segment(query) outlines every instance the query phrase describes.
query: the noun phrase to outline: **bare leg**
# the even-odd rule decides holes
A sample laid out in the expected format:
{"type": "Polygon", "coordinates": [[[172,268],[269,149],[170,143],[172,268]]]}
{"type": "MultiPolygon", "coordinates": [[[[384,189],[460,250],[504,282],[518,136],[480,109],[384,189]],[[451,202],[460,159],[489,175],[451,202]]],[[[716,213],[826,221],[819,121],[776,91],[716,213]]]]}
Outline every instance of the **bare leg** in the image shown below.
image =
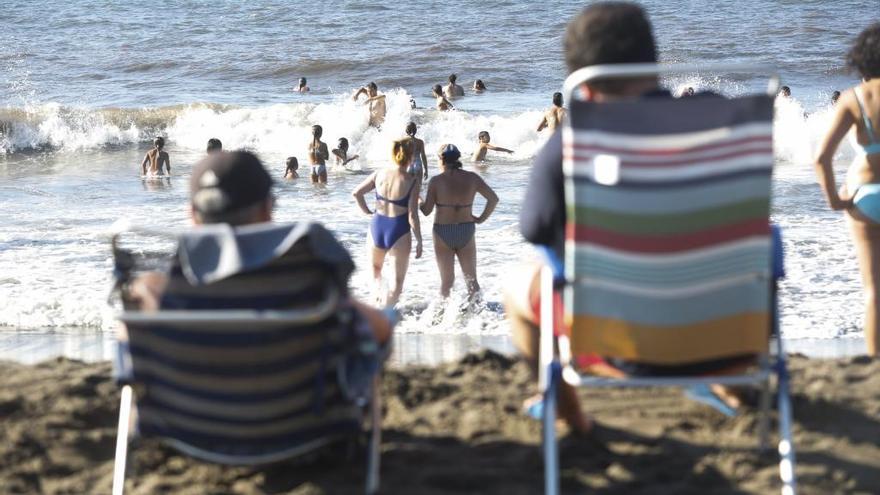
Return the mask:
{"type": "Polygon", "coordinates": [[[387,305],[394,305],[399,301],[408,267],[412,244],[411,240],[412,236],[408,233],[397,240],[388,252],[394,261],[394,269],[392,281],[392,285],[387,305]]]}
{"type": "Polygon", "coordinates": [[[475,236],[470,240],[471,241],[457,252],[458,259],[467,287],[469,299],[473,299],[479,292],[480,288],[477,280],[476,265],[476,255],[475,236]]]}
{"type": "Polygon", "coordinates": [[[878,322],[878,289],[877,285],[880,280],[880,225],[864,221],[848,218],[859,262],[864,290],[865,306],[864,332],[868,354],[874,356],[880,355],[880,322],[878,322]]]}
{"type": "Polygon", "coordinates": [[[318,175],[313,172],[310,177],[311,177],[311,182],[314,183],[318,183],[319,177],[318,175]]]}
{"type": "Polygon", "coordinates": [[[454,261],[455,253],[435,234],[433,241],[436,261],[440,275],[441,283],[440,291],[443,298],[449,297],[454,281],[454,261]]]}
{"type": "Polygon", "coordinates": [[[381,306],[386,305],[387,294],[378,294],[381,287],[382,274],[382,270],[387,251],[376,247],[371,235],[368,230],[368,242],[370,245],[373,275],[376,293],[376,303],[381,306]]]}
{"type": "Polygon", "coordinates": [[[320,183],[325,184],[327,183],[327,175],[326,171],[319,174],[318,178],[320,182],[320,183]]]}
{"type": "MultiPolygon", "coordinates": [[[[529,307],[524,307],[522,302],[530,299],[523,294],[518,294],[513,291],[538,291],[538,271],[532,270],[532,277],[512,286],[504,295],[504,304],[508,320],[511,326],[512,340],[515,346],[525,358],[535,372],[537,372],[538,364],[539,338],[539,328],[536,322],[538,318],[529,307]]],[[[573,431],[583,434],[592,430],[593,422],[582,413],[576,391],[573,387],[561,380],[558,407],[559,416],[566,421],[573,431]]]]}

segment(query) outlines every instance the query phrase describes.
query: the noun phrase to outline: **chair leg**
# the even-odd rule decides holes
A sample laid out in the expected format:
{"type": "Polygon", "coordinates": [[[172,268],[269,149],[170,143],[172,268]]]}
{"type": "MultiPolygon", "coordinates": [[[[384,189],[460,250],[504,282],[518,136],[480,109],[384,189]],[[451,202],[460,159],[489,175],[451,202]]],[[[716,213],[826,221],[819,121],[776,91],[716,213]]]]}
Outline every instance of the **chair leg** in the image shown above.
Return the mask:
{"type": "Polygon", "coordinates": [[[783,484],[781,495],[796,495],[795,452],[792,436],[792,411],[789,390],[789,379],[784,356],[781,356],[778,365],[779,382],[778,387],[778,408],[780,441],[778,447],[780,458],[780,477],[783,484]]]}
{"type": "Polygon", "coordinates": [[[545,495],[558,495],[560,490],[559,483],[559,457],[555,426],[559,384],[559,368],[554,362],[547,368],[548,378],[548,385],[544,393],[543,422],[543,448],[545,479],[545,495]]]}
{"type": "Polygon", "coordinates": [[[117,434],[117,438],[112,489],[112,495],[122,495],[124,490],[126,464],[127,458],[131,418],[132,398],[132,387],[126,384],[121,391],[120,410],[117,434]]]}
{"type": "Polygon", "coordinates": [[[374,379],[372,398],[370,402],[371,429],[368,450],[366,486],[366,494],[371,495],[375,494],[379,491],[380,477],[380,458],[381,436],[381,381],[380,374],[377,373],[374,379]]]}
{"type": "Polygon", "coordinates": [[[769,431],[770,409],[771,400],[770,379],[769,378],[762,383],[760,393],[758,433],[759,441],[759,449],[761,453],[766,452],[769,446],[769,431]]]}

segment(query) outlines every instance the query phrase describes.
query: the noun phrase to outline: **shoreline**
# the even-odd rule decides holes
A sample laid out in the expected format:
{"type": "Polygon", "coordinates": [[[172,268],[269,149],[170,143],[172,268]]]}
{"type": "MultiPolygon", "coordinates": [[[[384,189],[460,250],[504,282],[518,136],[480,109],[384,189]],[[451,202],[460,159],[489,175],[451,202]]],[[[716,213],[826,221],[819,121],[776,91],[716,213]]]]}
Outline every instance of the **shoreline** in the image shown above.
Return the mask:
{"type": "MultiPolygon", "coordinates": [[[[388,369],[383,377],[382,493],[454,493],[523,494],[539,493],[543,484],[539,423],[520,413],[522,401],[534,392],[534,382],[526,364],[486,350],[440,366],[410,366],[388,369]]],[[[748,410],[730,419],[700,404],[684,399],[679,389],[594,389],[580,393],[586,412],[596,419],[598,427],[588,439],[561,434],[562,486],[566,493],[653,494],[694,493],[779,493],[778,463],[773,446],[764,456],[756,449],[757,414],[748,410]]],[[[6,387],[0,388],[0,485],[12,493],[108,493],[112,474],[119,391],[110,378],[110,364],[54,359],[33,366],[0,361],[6,387]]],[[[880,361],[857,357],[825,360],[791,356],[798,483],[802,493],[872,493],[880,483],[880,445],[876,440],[880,425],[880,361]]],[[[162,492],[263,494],[267,493],[314,494],[354,493],[362,490],[363,466],[361,458],[341,465],[338,457],[279,464],[263,468],[227,467],[196,462],[150,439],[141,439],[132,453],[128,493],[139,494],[162,492]]]]}
{"type": "MultiPolygon", "coordinates": [[[[33,364],[60,357],[93,363],[112,360],[114,351],[114,333],[100,330],[76,329],[19,330],[8,327],[0,327],[0,361],[8,360],[24,364],[33,364]]],[[[437,365],[458,360],[467,354],[487,350],[506,355],[515,355],[515,350],[507,334],[494,335],[396,333],[389,364],[393,366],[422,365],[437,365]]],[[[812,358],[843,358],[857,356],[865,353],[865,343],[863,337],[843,337],[832,339],[787,339],[783,342],[786,353],[803,355],[812,358]]]]}

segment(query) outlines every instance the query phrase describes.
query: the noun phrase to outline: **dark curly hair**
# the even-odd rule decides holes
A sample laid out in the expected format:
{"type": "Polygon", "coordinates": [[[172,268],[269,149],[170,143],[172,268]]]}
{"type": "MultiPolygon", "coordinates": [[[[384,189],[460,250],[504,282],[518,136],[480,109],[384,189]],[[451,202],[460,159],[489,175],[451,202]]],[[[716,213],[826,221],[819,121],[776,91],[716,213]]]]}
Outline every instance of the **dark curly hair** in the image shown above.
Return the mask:
{"type": "Polygon", "coordinates": [[[871,78],[880,77],[880,22],[871,25],[865,29],[858,35],[846,57],[847,65],[860,73],[863,78],[871,78]]]}

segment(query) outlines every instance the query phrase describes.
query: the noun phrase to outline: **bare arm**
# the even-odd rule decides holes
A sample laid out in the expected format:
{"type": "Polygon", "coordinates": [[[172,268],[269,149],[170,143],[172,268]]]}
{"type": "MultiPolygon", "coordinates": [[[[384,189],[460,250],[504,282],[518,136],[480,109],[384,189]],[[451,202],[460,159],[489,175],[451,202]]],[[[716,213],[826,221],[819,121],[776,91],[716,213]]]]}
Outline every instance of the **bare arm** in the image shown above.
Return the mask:
{"type": "Polygon", "coordinates": [[[142,175],[146,175],[147,171],[147,165],[149,162],[149,151],[145,156],[142,162],[142,175]]]}
{"type": "Polygon", "coordinates": [[[392,328],[390,323],[384,314],[380,311],[356,300],[352,299],[350,301],[352,305],[367,321],[377,342],[382,343],[388,342],[392,334],[392,328]]]}
{"type": "Polygon", "coordinates": [[[165,163],[168,175],[171,175],[171,169],[170,156],[167,152],[163,154],[165,158],[165,163]]]}
{"type": "Polygon", "coordinates": [[[537,132],[539,132],[546,128],[548,124],[546,116],[546,114],[542,119],[538,127],[537,128],[537,132]]]}
{"type": "Polygon", "coordinates": [[[319,148],[319,152],[321,157],[325,161],[329,159],[329,152],[326,143],[321,143],[319,148]]]}
{"type": "Polygon", "coordinates": [[[410,195],[408,212],[411,229],[416,240],[416,259],[421,258],[422,252],[422,237],[420,227],[419,209],[420,189],[420,181],[416,178],[410,195]]]}
{"type": "Polygon", "coordinates": [[[423,170],[424,175],[424,179],[428,179],[429,176],[428,171],[428,160],[425,152],[424,145],[423,141],[420,149],[420,153],[423,170]]]}
{"type": "Polygon", "coordinates": [[[821,188],[830,207],[834,210],[841,210],[851,206],[851,198],[841,198],[837,189],[833,168],[833,157],[840,143],[855,122],[855,118],[850,108],[853,103],[852,93],[846,93],[838,103],[837,108],[832,119],[831,126],[821,142],[814,165],[821,188]]]}
{"type": "Polygon", "coordinates": [[[376,175],[376,171],[366,179],[352,192],[352,196],[355,198],[359,208],[367,215],[371,215],[374,213],[368,209],[364,195],[368,192],[375,189],[376,185],[375,183],[376,175]]]}
{"type": "Polygon", "coordinates": [[[478,181],[477,192],[486,198],[487,203],[482,213],[479,217],[475,217],[474,221],[479,224],[484,222],[491,215],[498,203],[499,199],[497,195],[492,188],[488,186],[482,178],[478,175],[474,174],[478,181]]]}
{"type": "Polygon", "coordinates": [[[344,160],[342,165],[346,165],[350,162],[355,160],[359,158],[359,154],[358,156],[357,154],[353,156],[344,160]]]}
{"type": "Polygon", "coordinates": [[[354,100],[356,101],[361,94],[368,94],[367,88],[363,87],[362,87],[354,94],[353,99],[354,100]]]}
{"type": "Polygon", "coordinates": [[[422,213],[426,216],[430,215],[434,208],[436,201],[436,187],[433,179],[429,181],[425,199],[421,204],[420,209],[422,213]]]}
{"type": "Polygon", "coordinates": [[[513,153],[513,151],[512,150],[501,147],[494,146],[490,144],[486,144],[486,147],[490,150],[498,151],[500,152],[513,153]]]}

